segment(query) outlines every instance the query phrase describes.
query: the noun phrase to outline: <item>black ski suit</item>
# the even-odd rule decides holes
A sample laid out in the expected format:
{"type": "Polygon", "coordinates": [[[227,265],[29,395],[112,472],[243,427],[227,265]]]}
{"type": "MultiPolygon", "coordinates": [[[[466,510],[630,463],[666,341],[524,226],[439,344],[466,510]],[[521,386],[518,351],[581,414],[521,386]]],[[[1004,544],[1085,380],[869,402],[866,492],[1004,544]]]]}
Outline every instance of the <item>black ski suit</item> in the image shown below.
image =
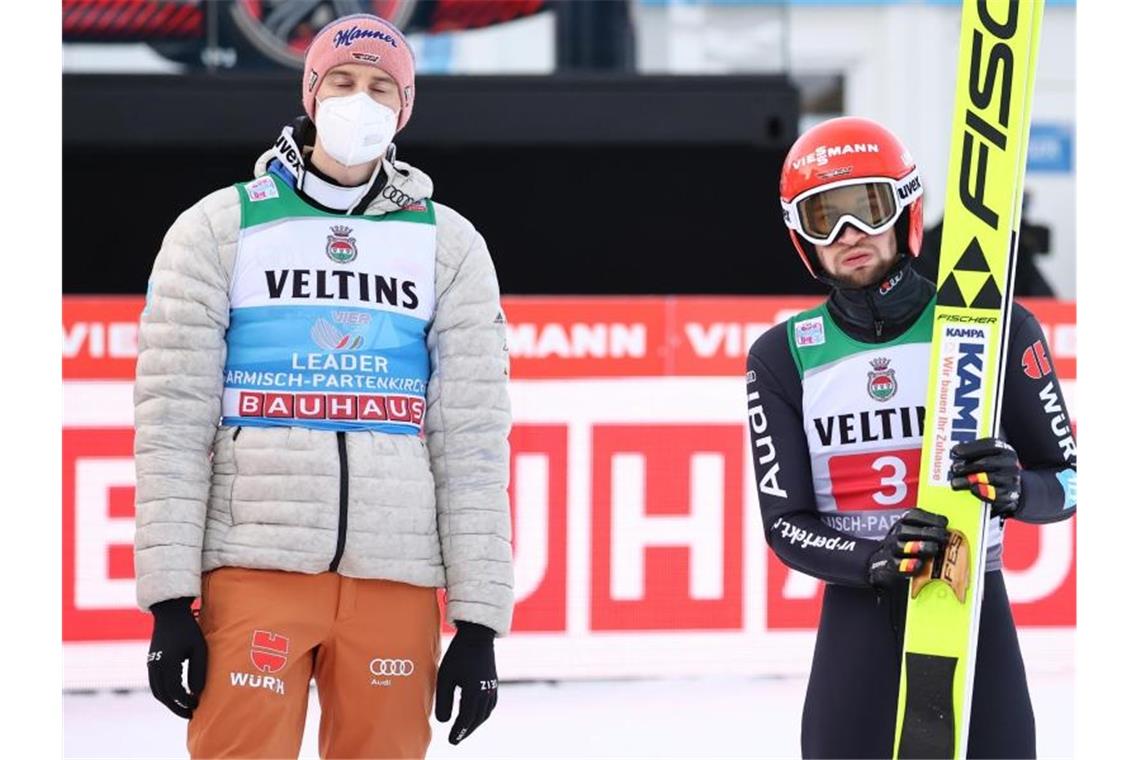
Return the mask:
{"type": "MultiPolygon", "coordinates": [[[[852,539],[821,520],[814,488],[809,442],[804,423],[804,389],[792,353],[786,323],[767,331],[752,345],[747,362],[750,409],[762,406],[774,458],[761,463],[753,456],[766,539],[778,557],[790,567],[827,582],[802,721],[801,748],[804,757],[882,758],[892,754],[906,603],[905,586],[889,592],[870,586],[867,563],[879,542],[857,537],[851,550],[832,551],[821,545],[830,539],[852,539]],[[795,540],[805,532],[816,537],[813,541],[795,540]]],[[[1023,470],[1020,507],[1015,519],[1041,524],[1065,519],[1075,511],[1075,482],[1076,452],[1058,379],[1051,370],[1043,330],[1030,312],[1016,303],[1012,311],[1001,423],[1002,437],[1016,449],[1023,470]],[[1036,356],[1043,356],[1049,372],[1021,366],[1021,357],[1040,340],[1036,356]]],[[[968,757],[1035,757],[1034,720],[1021,653],[999,567],[986,572],[979,635],[968,757]]],[[[831,318],[845,334],[869,347],[901,336],[921,315],[934,295],[934,284],[920,277],[904,259],[882,284],[858,290],[833,290],[826,304],[831,318]]],[[[758,451],[756,426],[751,426],[754,452],[758,451]]],[[[866,383],[865,377],[852,377],[852,383],[866,383]]]]}

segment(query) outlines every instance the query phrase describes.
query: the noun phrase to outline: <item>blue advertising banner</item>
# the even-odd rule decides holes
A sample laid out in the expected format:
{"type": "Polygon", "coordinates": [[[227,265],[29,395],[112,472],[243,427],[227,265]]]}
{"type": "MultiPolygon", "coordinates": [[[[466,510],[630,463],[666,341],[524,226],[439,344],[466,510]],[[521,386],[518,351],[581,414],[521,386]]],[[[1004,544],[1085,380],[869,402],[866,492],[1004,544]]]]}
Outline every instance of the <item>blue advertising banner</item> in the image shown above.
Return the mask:
{"type": "Polygon", "coordinates": [[[1073,145],[1074,141],[1074,130],[1072,124],[1058,123],[1040,123],[1031,126],[1028,150],[1027,171],[1034,172],[1071,173],[1074,169],[1073,145]]]}

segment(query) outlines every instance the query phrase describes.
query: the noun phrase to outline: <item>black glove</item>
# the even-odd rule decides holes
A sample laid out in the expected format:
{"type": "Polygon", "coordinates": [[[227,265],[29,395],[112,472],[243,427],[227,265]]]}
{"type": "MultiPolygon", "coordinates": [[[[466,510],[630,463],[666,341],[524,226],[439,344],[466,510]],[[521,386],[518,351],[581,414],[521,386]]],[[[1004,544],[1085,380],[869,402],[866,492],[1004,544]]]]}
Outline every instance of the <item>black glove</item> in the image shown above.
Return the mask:
{"type": "Polygon", "coordinates": [[[944,515],[939,515],[916,508],[908,511],[894,524],[870,559],[868,567],[868,577],[872,586],[879,587],[892,586],[918,574],[925,562],[938,554],[949,539],[948,520],[944,515]]]}
{"type": "Polygon", "coordinates": [[[951,449],[950,454],[953,461],[950,472],[952,490],[968,490],[977,497],[991,505],[991,514],[1005,518],[1013,517],[1019,509],[1021,478],[1017,453],[1009,444],[999,438],[990,437],[958,444],[951,449]]]}
{"type": "Polygon", "coordinates": [[[180,717],[189,719],[197,706],[199,697],[205,685],[207,649],[205,638],[191,610],[192,598],[186,597],[159,602],[150,608],[155,620],[147,662],[150,688],[155,698],[180,717]],[[184,687],[182,680],[182,662],[189,659],[188,672],[189,693],[184,687]]]}
{"type": "Polygon", "coordinates": [[[438,671],[435,713],[437,720],[444,723],[451,719],[455,687],[459,686],[461,693],[458,715],[449,734],[449,742],[455,746],[486,720],[496,705],[498,684],[493,646],[494,630],[480,624],[458,621],[457,631],[442,660],[438,671]]]}

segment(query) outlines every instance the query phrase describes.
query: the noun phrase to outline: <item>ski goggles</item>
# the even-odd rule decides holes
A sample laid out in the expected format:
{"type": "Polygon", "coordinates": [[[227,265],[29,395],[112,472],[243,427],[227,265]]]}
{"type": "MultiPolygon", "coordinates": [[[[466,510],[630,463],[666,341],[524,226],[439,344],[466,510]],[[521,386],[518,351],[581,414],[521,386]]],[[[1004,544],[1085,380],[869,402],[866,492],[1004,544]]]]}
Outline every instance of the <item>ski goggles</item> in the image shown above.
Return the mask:
{"type": "Polygon", "coordinates": [[[822,188],[806,191],[789,202],[781,201],[786,226],[815,245],[831,245],[845,224],[849,223],[870,235],[880,234],[890,228],[897,220],[905,207],[922,195],[922,187],[917,168],[899,180],[884,177],[854,178],[829,184],[822,188]]]}

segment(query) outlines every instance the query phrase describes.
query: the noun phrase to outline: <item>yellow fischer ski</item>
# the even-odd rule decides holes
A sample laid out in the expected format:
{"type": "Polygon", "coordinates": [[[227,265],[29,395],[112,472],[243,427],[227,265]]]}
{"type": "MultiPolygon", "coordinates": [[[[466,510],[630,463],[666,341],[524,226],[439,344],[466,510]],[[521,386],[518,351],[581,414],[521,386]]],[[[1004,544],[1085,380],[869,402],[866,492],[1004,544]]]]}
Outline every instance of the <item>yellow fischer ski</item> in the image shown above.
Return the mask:
{"type": "Polygon", "coordinates": [[[949,488],[950,449],[957,443],[998,434],[1009,316],[1011,306],[1038,41],[1045,0],[964,0],[946,201],[940,256],[925,426],[917,503],[921,508],[948,516],[952,539],[945,552],[911,583],[907,613],[895,738],[894,758],[965,758],[967,744],[978,624],[983,587],[989,507],[970,494],[949,488]]]}

